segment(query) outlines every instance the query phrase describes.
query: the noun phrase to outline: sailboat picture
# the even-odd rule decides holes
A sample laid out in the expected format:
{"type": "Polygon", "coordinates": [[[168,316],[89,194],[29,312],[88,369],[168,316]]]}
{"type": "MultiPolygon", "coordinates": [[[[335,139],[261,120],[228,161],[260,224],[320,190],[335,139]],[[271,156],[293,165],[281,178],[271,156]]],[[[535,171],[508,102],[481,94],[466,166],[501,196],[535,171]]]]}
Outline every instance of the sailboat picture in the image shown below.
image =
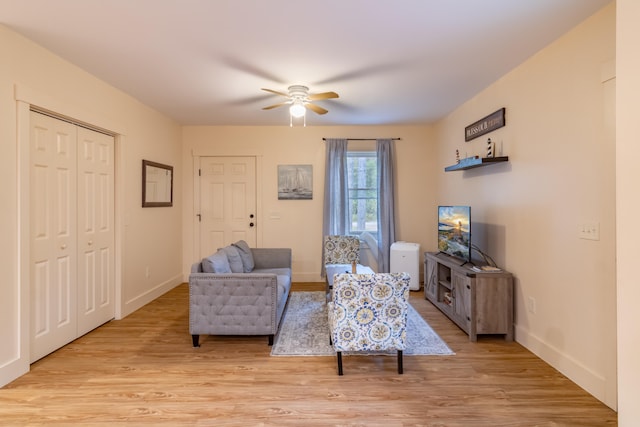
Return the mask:
{"type": "Polygon", "coordinates": [[[312,200],[312,165],[278,165],[278,200],[312,200]]]}

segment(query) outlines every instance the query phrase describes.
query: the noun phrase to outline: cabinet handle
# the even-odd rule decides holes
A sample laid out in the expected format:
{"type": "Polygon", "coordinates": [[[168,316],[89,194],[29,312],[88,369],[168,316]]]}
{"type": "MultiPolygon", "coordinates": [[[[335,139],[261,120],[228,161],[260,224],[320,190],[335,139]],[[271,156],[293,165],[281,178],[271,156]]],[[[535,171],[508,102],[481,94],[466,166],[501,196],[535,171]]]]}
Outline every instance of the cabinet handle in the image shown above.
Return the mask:
{"type": "Polygon", "coordinates": [[[468,284],[466,285],[467,289],[470,289],[470,285],[468,284]]]}

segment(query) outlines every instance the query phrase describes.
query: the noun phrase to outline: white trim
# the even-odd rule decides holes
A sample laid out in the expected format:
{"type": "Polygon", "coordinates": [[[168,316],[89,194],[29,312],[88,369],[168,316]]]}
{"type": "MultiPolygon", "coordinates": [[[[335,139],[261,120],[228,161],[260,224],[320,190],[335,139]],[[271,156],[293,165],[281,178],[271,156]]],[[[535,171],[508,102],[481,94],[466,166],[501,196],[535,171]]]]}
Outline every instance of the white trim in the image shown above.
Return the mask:
{"type": "Polygon", "coordinates": [[[17,102],[17,151],[19,156],[18,169],[18,197],[20,202],[18,214],[19,230],[18,243],[20,247],[18,263],[20,294],[20,359],[24,358],[24,362],[28,371],[30,360],[30,244],[30,150],[30,115],[29,104],[22,102],[17,102]]]}
{"type": "Polygon", "coordinates": [[[125,201],[124,197],[125,179],[125,154],[127,145],[125,142],[127,138],[123,135],[119,134],[114,136],[115,145],[114,150],[115,167],[114,172],[114,230],[115,234],[114,239],[114,259],[115,288],[114,291],[115,306],[114,315],[115,320],[120,320],[125,317],[123,310],[124,303],[123,299],[124,267],[125,251],[124,249],[125,231],[128,224],[128,217],[124,212],[125,201]]]}
{"type": "Polygon", "coordinates": [[[262,212],[263,212],[262,202],[263,200],[262,193],[263,195],[263,188],[262,186],[263,180],[258,178],[263,176],[263,162],[262,164],[263,158],[261,155],[254,155],[251,157],[255,157],[256,163],[256,169],[255,174],[256,184],[255,188],[256,194],[256,246],[259,247],[263,247],[263,236],[264,224],[262,212]]]}
{"type": "Polygon", "coordinates": [[[0,386],[4,386],[29,371],[30,367],[30,315],[29,257],[30,226],[28,218],[29,206],[29,192],[24,190],[29,188],[29,104],[16,100],[16,133],[17,171],[18,178],[17,187],[17,211],[16,238],[18,258],[16,288],[18,312],[16,339],[17,337],[16,353],[12,359],[0,367],[0,386]]]}
{"type": "Polygon", "coordinates": [[[123,302],[122,313],[121,311],[122,317],[125,317],[158,298],[179,285],[183,283],[183,274],[179,273],[168,280],[159,284],[153,288],[143,293],[138,295],[131,299],[123,302]]]}
{"type": "MultiPolygon", "coordinates": [[[[197,218],[197,214],[200,203],[200,166],[201,156],[194,156],[193,159],[193,202],[191,216],[191,221],[193,237],[193,254],[192,259],[196,259],[196,258],[200,251],[201,237],[199,232],[201,221],[201,217],[197,218]]],[[[191,265],[187,266],[190,270],[191,265]]]]}

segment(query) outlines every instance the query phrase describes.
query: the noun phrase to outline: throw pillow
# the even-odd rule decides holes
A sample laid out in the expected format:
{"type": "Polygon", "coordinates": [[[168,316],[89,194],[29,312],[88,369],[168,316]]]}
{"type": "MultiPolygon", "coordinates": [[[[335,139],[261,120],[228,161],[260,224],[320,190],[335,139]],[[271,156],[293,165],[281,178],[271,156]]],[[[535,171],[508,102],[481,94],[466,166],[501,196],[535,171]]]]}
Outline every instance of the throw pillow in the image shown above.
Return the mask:
{"type": "Polygon", "coordinates": [[[232,244],[232,246],[236,247],[239,253],[242,260],[244,271],[246,273],[253,271],[255,265],[252,253],[250,248],[248,244],[243,240],[239,240],[238,242],[232,244]]]}
{"type": "Polygon", "coordinates": [[[231,272],[236,273],[243,273],[243,263],[241,257],[237,248],[230,245],[220,249],[226,254],[230,266],[231,272]]]}
{"type": "Polygon", "coordinates": [[[222,251],[218,250],[217,252],[210,256],[203,259],[202,262],[203,271],[206,273],[221,273],[223,274],[232,272],[226,253],[222,251]]]}

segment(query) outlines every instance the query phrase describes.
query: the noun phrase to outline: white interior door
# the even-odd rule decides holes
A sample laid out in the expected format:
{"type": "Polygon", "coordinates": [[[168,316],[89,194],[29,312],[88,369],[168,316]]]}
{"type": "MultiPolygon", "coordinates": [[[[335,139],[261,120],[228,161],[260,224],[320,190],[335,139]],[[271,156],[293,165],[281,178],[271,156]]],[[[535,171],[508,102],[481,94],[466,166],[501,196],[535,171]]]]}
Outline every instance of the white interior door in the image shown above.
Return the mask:
{"type": "Polygon", "coordinates": [[[31,129],[30,144],[30,239],[31,333],[30,354],[32,363],[113,318],[115,310],[114,221],[114,138],[33,111],[30,116],[31,129]]]}
{"type": "Polygon", "coordinates": [[[78,337],[112,319],[115,312],[114,292],[115,288],[114,265],[114,165],[114,137],[84,128],[78,128],[78,276],[77,281],[78,337]]]}
{"type": "Polygon", "coordinates": [[[77,249],[76,220],[76,126],[36,113],[31,113],[30,185],[31,273],[31,361],[37,360],[76,338],[77,328],[76,305],[76,253],[77,249]]]}
{"type": "Polygon", "coordinates": [[[244,240],[253,248],[256,244],[256,157],[200,157],[200,225],[199,229],[200,247],[200,258],[204,257],[214,253],[219,248],[239,240],[244,240]]]}

